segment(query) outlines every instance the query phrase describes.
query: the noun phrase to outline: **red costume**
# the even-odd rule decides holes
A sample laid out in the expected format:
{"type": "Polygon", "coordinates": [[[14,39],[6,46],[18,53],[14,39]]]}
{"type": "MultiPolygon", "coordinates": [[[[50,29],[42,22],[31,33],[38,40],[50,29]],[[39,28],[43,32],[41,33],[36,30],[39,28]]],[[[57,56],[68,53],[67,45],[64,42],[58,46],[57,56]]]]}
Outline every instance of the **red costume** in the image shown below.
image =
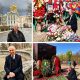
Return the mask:
{"type": "Polygon", "coordinates": [[[60,4],[62,4],[63,0],[54,0],[54,3],[53,8],[58,9],[59,9],[60,6],[61,8],[60,4]]]}
{"type": "Polygon", "coordinates": [[[34,17],[44,17],[45,13],[46,13],[44,4],[42,7],[36,9],[34,13],[34,17]]]}
{"type": "Polygon", "coordinates": [[[45,9],[45,5],[44,0],[34,0],[35,4],[34,5],[34,15],[33,13],[34,17],[38,18],[36,17],[40,18],[44,17],[45,13],[46,13],[45,9]]]}
{"type": "Polygon", "coordinates": [[[42,64],[41,60],[38,60],[37,63],[38,69],[33,71],[33,76],[37,76],[41,74],[41,64],[42,64]]]}
{"type": "Polygon", "coordinates": [[[59,11],[59,1],[58,0],[54,0],[54,4],[53,7],[54,9],[58,9],[59,11]]]}
{"type": "Polygon", "coordinates": [[[54,62],[56,74],[58,74],[60,70],[61,66],[60,65],[60,60],[57,56],[55,57],[54,58],[54,62]]]}

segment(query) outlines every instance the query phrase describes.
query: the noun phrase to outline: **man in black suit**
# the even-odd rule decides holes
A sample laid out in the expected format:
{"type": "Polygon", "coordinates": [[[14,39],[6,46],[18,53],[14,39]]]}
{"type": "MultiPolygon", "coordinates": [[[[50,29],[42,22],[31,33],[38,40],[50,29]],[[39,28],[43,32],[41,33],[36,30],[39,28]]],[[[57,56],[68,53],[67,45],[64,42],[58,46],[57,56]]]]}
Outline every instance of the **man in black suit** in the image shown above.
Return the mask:
{"type": "Polygon", "coordinates": [[[8,49],[10,54],[6,57],[5,63],[4,67],[6,74],[4,78],[4,80],[24,80],[24,77],[22,69],[22,63],[21,56],[17,54],[16,55],[16,50],[14,46],[10,46],[8,49]]]}
{"type": "Polygon", "coordinates": [[[73,69],[75,68],[69,67],[68,75],[68,79],[71,80],[79,80],[77,78],[76,71],[73,69]]]}
{"type": "Polygon", "coordinates": [[[13,26],[12,31],[10,31],[7,38],[7,42],[25,42],[25,38],[23,34],[18,28],[18,24],[17,23],[13,26]]]}
{"type": "Polygon", "coordinates": [[[73,32],[76,33],[77,27],[77,19],[75,15],[71,9],[69,11],[69,17],[63,21],[68,21],[67,25],[70,25],[73,32]]]}

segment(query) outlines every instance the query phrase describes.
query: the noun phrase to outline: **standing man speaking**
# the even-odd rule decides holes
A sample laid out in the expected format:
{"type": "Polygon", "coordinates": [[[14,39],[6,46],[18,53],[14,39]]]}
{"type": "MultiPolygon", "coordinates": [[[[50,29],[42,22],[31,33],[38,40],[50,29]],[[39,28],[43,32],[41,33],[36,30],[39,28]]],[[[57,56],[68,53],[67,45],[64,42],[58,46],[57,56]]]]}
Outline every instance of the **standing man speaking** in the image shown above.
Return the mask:
{"type": "Polygon", "coordinates": [[[22,69],[22,63],[21,56],[17,54],[16,55],[16,50],[14,46],[10,46],[8,49],[9,51],[9,55],[6,57],[5,62],[4,68],[6,73],[5,78],[4,76],[4,80],[24,80],[24,77],[22,69]]]}

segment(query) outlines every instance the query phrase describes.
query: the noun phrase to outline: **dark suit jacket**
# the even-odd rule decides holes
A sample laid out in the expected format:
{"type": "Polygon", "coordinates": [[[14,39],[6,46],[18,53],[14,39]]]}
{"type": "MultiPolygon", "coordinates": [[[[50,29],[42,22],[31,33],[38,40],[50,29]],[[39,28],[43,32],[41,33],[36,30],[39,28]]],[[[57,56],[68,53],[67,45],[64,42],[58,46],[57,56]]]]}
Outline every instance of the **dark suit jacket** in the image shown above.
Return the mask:
{"type": "Polygon", "coordinates": [[[18,34],[16,35],[16,34],[13,29],[11,32],[10,31],[7,38],[7,42],[25,42],[25,38],[22,32],[18,30],[18,34]],[[17,36],[18,35],[18,38],[17,36]]]}
{"type": "Polygon", "coordinates": [[[70,16],[66,19],[63,21],[68,21],[67,25],[71,25],[71,29],[73,30],[77,30],[77,19],[74,13],[71,18],[70,20],[70,16]]]}
{"type": "MultiPolygon", "coordinates": [[[[21,56],[17,54],[15,56],[15,68],[16,68],[13,72],[17,75],[21,73],[23,73],[22,70],[22,63],[21,56]]],[[[9,73],[10,71],[11,73],[11,56],[10,55],[6,57],[4,68],[7,76],[9,73]]]]}
{"type": "Polygon", "coordinates": [[[77,78],[76,71],[74,69],[70,69],[72,70],[68,73],[68,79],[71,80],[79,80],[77,78]]]}

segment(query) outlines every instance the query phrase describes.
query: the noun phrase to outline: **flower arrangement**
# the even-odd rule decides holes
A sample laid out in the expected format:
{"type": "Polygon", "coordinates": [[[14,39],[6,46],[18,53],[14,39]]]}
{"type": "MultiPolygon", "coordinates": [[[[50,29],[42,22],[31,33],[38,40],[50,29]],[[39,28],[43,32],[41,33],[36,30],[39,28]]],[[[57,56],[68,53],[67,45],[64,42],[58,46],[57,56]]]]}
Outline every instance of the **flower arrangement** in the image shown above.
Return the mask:
{"type": "Polygon", "coordinates": [[[48,76],[48,74],[51,74],[50,63],[50,61],[45,59],[43,60],[42,61],[41,71],[43,76],[48,76]]]}
{"type": "MultiPolygon", "coordinates": [[[[70,26],[61,26],[59,27],[57,26],[56,30],[54,30],[54,28],[53,29],[52,31],[51,28],[48,29],[49,32],[47,33],[47,36],[49,41],[50,40],[50,41],[66,41],[66,42],[68,41],[68,42],[75,42],[76,41],[76,42],[79,42],[80,41],[80,37],[77,34],[72,31],[70,26]]],[[[54,26],[53,26],[54,27],[54,26]]]]}
{"type": "Polygon", "coordinates": [[[50,78],[47,79],[49,80],[68,80],[65,76],[61,75],[57,76],[54,76],[50,78]]]}

